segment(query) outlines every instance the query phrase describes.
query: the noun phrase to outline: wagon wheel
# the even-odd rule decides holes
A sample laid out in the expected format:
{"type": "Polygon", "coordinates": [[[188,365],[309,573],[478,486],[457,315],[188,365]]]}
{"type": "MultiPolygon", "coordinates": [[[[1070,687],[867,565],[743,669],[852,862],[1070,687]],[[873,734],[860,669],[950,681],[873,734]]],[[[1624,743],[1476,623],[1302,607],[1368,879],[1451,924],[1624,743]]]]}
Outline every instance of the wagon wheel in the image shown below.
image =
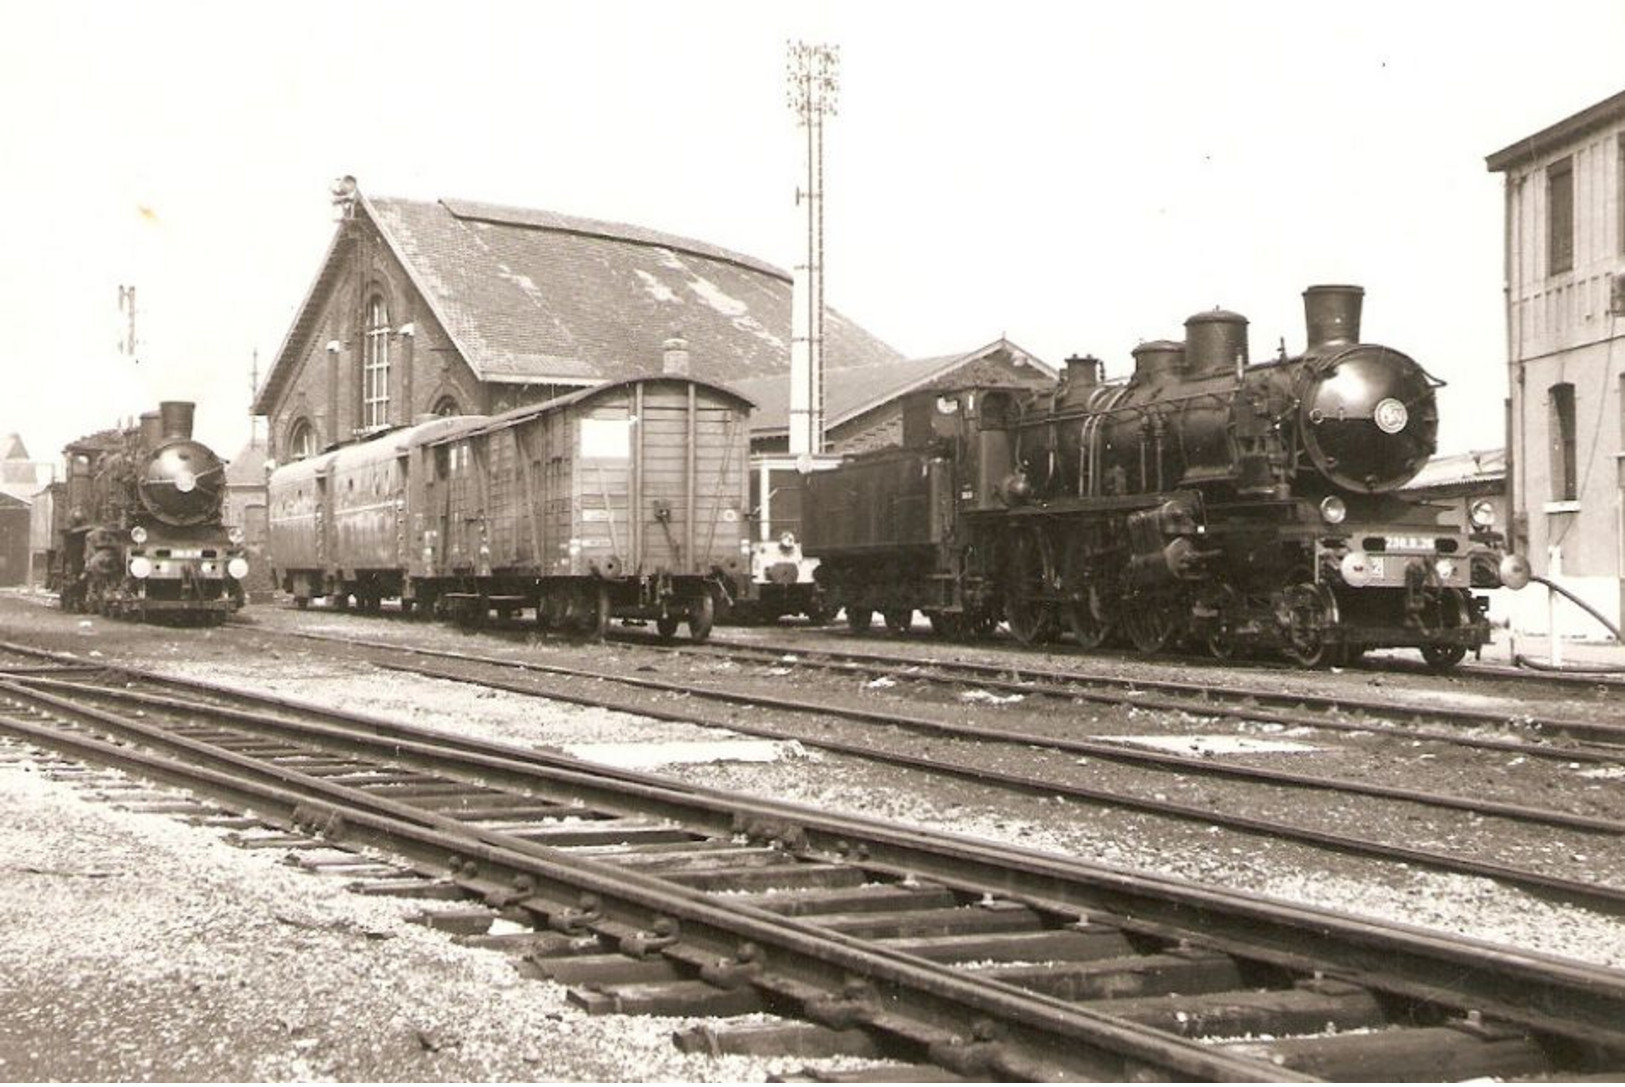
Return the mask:
{"type": "Polygon", "coordinates": [[[687,620],[690,639],[695,643],[703,642],[708,638],[713,626],[715,608],[714,599],[709,591],[703,591],[691,606],[687,620]]]}
{"type": "Polygon", "coordinates": [[[575,629],[584,640],[591,642],[602,641],[607,630],[610,611],[609,588],[601,584],[589,584],[578,590],[577,599],[572,602],[575,615],[575,629]]]}
{"type": "Polygon", "coordinates": [[[1004,598],[1005,617],[1012,635],[1020,644],[1027,645],[1041,641],[1054,630],[1055,621],[1051,607],[1044,599],[1047,583],[1047,564],[1042,540],[1036,531],[1017,531],[1012,539],[1007,558],[1004,598]]]}
{"type": "Polygon", "coordinates": [[[663,640],[669,641],[674,639],[680,621],[678,617],[667,614],[656,618],[656,628],[659,635],[663,640]]]}
{"type": "Polygon", "coordinates": [[[902,635],[908,633],[912,625],[913,609],[904,608],[883,609],[882,616],[887,630],[894,635],[902,635]]]}
{"type": "Polygon", "coordinates": [[[999,621],[998,616],[993,611],[983,608],[967,615],[964,620],[966,631],[970,636],[977,638],[985,638],[990,636],[996,631],[999,621]]]}
{"type": "Polygon", "coordinates": [[[855,634],[863,634],[869,630],[873,619],[873,610],[865,608],[846,607],[846,619],[849,630],[855,634]]]}
{"type": "Polygon", "coordinates": [[[1283,655],[1289,660],[1305,668],[1322,668],[1336,662],[1338,645],[1330,637],[1339,619],[1335,599],[1325,587],[1307,582],[1302,582],[1288,588],[1284,595],[1287,617],[1286,643],[1282,648],[1283,655]]]}
{"type": "Polygon", "coordinates": [[[1182,617],[1178,604],[1174,599],[1153,595],[1131,598],[1124,603],[1122,620],[1132,644],[1138,651],[1148,654],[1158,653],[1172,644],[1180,630],[1182,617]]]}
{"type": "Polygon", "coordinates": [[[950,640],[962,639],[966,633],[966,622],[963,613],[953,612],[930,611],[926,614],[935,635],[950,640]]]}

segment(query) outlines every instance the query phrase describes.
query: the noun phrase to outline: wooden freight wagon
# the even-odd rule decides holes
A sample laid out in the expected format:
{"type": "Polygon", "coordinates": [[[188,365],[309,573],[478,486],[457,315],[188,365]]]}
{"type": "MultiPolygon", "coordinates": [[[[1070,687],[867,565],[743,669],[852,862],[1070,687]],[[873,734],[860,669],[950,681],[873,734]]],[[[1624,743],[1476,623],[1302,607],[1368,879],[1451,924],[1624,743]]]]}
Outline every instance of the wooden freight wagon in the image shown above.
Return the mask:
{"type": "Polygon", "coordinates": [[[400,597],[409,610],[415,595],[407,580],[414,547],[422,547],[410,538],[411,476],[423,459],[423,446],[431,440],[486,424],[487,416],[437,418],[278,468],[271,474],[268,485],[268,545],[276,583],[302,607],[313,597],[329,597],[342,608],[353,595],[360,610],[375,611],[383,597],[400,597]]]}
{"type": "Polygon", "coordinates": [[[412,495],[415,576],[423,591],[472,616],[533,606],[543,627],[566,627],[596,638],[612,617],[653,620],[668,638],[683,621],[696,641],[708,636],[719,595],[733,600],[748,581],[748,400],[720,386],[677,375],[658,375],[605,385],[493,417],[487,423],[425,444],[420,494],[412,495]]]}

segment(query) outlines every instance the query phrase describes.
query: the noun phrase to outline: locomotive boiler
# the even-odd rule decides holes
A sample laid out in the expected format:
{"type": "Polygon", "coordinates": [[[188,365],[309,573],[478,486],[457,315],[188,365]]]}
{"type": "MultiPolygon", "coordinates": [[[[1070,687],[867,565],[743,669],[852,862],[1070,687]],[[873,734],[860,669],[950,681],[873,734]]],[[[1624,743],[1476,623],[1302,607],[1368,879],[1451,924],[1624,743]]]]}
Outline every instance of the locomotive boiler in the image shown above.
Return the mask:
{"type": "Polygon", "coordinates": [[[1415,646],[1434,666],[1448,667],[1489,640],[1483,604],[1470,590],[1525,582],[1528,568],[1506,553],[1493,523],[1463,522],[1455,511],[1397,494],[1435,452],[1438,381],[1402,351],[1360,340],[1361,288],[1319,285],[1304,292],[1308,346],[1297,355],[1249,364],[1245,317],[1218,309],[1188,319],[1185,340],[1141,344],[1128,380],[1104,382],[1098,360],[1074,357],[1056,391],[1036,394],[1001,388],[933,390],[905,405],[904,448],[857,458],[833,473],[807,478],[807,553],[819,558],[829,594],[861,628],[877,610],[897,627],[918,607],[945,633],[990,629],[1001,617],[1020,642],[1042,641],[1066,630],[1086,648],[1118,635],[1147,653],[1192,639],[1221,658],[1243,650],[1273,650],[1309,667],[1345,659],[1377,646],[1415,646]]]}
{"type": "Polygon", "coordinates": [[[139,427],[101,432],[67,445],[65,480],[56,485],[51,578],[65,610],[139,619],[159,618],[220,622],[244,603],[243,580],[249,571],[241,529],[221,524],[226,464],[208,446],[192,438],[193,403],[167,400],[154,412],[141,416],[139,427]]]}

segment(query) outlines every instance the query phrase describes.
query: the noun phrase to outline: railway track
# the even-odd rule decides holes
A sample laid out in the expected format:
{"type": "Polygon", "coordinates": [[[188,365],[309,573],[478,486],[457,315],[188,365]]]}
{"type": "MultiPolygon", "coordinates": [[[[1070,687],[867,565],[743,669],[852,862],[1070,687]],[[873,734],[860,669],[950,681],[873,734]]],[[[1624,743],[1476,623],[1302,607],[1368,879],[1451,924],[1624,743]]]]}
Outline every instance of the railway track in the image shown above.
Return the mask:
{"type": "Polygon", "coordinates": [[[257,696],[119,671],[108,682],[15,672],[0,680],[0,729],[18,740],[192,790],[233,811],[289,832],[271,844],[311,857],[308,866],[363,874],[361,893],[458,896],[463,904],[438,916],[441,926],[477,931],[498,915],[533,923],[532,932],[486,939],[524,951],[529,970],[571,986],[574,1000],[591,1011],[730,1016],[746,1011],[776,1011],[792,1021],[752,1026],[720,1022],[683,1034],[680,1044],[720,1052],[854,1053],[902,1062],[871,1076],[1054,1079],[1370,1079],[1609,1074],[1625,1068],[1625,977],[1619,973],[1011,848],[676,784],[667,779],[257,696]],[[318,845],[349,851],[331,858],[318,845]]]}
{"type": "MultiPolygon", "coordinates": [[[[1586,857],[1617,849],[1625,824],[1616,819],[1516,803],[1281,770],[1134,747],[1130,744],[959,723],[937,717],[811,700],[535,661],[344,639],[376,666],[421,676],[719,728],[823,750],[1023,793],[1140,812],[1383,861],[1490,879],[1527,892],[1607,914],[1625,913],[1625,889],[1579,871],[1565,876],[1551,846],[1562,856],[1586,857]],[[1347,830],[1347,820],[1308,818],[1319,798],[1332,795],[1388,804],[1429,822],[1458,828],[1435,836],[1470,842],[1483,836],[1486,818],[1538,834],[1538,851],[1522,866],[1500,856],[1465,856],[1460,846],[1439,849],[1347,830]],[[1075,780],[1073,763],[1080,757],[1157,775],[1156,781],[1200,778],[1278,791],[1282,815],[1239,814],[1209,800],[1195,803],[1145,783],[1132,790],[1120,780],[1097,786],[1075,780]],[[1040,772],[1000,770],[999,745],[1022,752],[1047,748],[1057,756],[1040,772]],[[680,709],[650,702],[651,695],[680,697],[680,709]],[[941,738],[922,752],[919,736],[941,738]],[[768,710],[777,723],[762,720],[768,710]]],[[[1407,835],[1419,833],[1407,820],[1407,835]]]]}

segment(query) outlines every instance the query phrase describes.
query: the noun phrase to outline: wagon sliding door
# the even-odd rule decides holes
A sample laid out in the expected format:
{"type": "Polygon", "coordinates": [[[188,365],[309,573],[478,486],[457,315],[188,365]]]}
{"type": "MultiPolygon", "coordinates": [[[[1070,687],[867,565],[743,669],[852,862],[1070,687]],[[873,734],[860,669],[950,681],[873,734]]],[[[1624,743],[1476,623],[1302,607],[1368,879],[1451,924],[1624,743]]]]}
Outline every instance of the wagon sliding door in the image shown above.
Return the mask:
{"type": "Polygon", "coordinates": [[[746,428],[744,414],[737,405],[717,396],[709,387],[681,381],[649,381],[634,387],[641,404],[635,405],[638,422],[635,435],[634,468],[640,563],[645,573],[662,570],[684,574],[707,574],[715,567],[737,566],[744,527],[740,505],[746,489],[746,428]]]}
{"type": "Polygon", "coordinates": [[[635,412],[636,395],[633,387],[622,386],[606,394],[585,399],[577,406],[574,430],[576,436],[573,514],[574,530],[569,544],[575,573],[619,577],[637,570],[637,541],[631,529],[637,435],[641,428],[635,412]]]}

